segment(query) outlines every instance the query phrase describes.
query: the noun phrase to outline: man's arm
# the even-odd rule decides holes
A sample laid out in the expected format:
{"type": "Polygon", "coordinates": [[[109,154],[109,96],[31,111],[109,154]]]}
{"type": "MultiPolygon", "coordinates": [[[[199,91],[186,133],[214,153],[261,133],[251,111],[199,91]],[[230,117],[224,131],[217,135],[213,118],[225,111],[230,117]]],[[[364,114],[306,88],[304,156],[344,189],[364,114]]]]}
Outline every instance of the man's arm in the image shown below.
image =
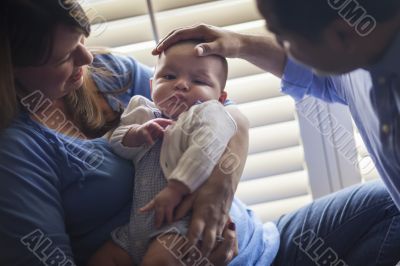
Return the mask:
{"type": "Polygon", "coordinates": [[[152,52],[155,55],[160,53],[178,41],[183,40],[196,38],[205,40],[205,42],[197,45],[195,48],[199,56],[215,54],[227,57],[244,59],[268,72],[272,73],[278,77],[282,77],[286,60],[286,56],[283,48],[278,43],[272,34],[260,35],[249,35],[241,34],[208,25],[203,24],[195,26],[187,27],[177,29],[169,33],[158,45],[152,52]]]}

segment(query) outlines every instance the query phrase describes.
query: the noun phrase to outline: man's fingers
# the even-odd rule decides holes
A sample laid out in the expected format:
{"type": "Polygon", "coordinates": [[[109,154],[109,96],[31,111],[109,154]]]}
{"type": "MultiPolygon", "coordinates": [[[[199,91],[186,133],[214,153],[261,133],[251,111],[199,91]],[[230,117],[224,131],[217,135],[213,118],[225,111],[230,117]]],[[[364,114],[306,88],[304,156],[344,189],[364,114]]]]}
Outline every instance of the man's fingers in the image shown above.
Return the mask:
{"type": "Polygon", "coordinates": [[[197,55],[202,56],[210,55],[211,54],[218,54],[220,53],[217,42],[213,41],[215,42],[203,43],[197,44],[195,48],[197,55]]]}
{"type": "Polygon", "coordinates": [[[159,55],[163,50],[159,48],[162,47],[162,44],[164,40],[168,38],[178,30],[181,28],[177,28],[179,29],[175,29],[171,31],[164,37],[160,40],[159,41],[155,48],[152,51],[152,55],[159,55]]]}
{"type": "Polygon", "coordinates": [[[173,208],[167,208],[166,213],[167,223],[170,224],[173,222],[173,208]]]}
{"type": "Polygon", "coordinates": [[[157,228],[161,227],[162,224],[164,220],[165,212],[164,208],[162,207],[156,207],[155,216],[155,227],[157,228]]]}
{"type": "Polygon", "coordinates": [[[216,240],[216,230],[214,229],[207,229],[207,227],[204,231],[203,236],[203,240],[201,246],[201,251],[204,256],[208,257],[213,248],[214,248],[216,240]]]}
{"type": "Polygon", "coordinates": [[[163,51],[167,49],[173,44],[180,41],[185,40],[196,38],[198,39],[203,38],[204,38],[209,26],[204,24],[199,24],[201,25],[196,25],[187,27],[183,27],[175,30],[169,33],[166,37],[161,40],[157,46],[152,52],[153,55],[157,55],[159,54],[163,51]]]}
{"type": "Polygon", "coordinates": [[[205,227],[205,224],[203,220],[199,220],[192,217],[192,220],[187,234],[188,240],[189,245],[196,245],[201,238],[205,227]]]}

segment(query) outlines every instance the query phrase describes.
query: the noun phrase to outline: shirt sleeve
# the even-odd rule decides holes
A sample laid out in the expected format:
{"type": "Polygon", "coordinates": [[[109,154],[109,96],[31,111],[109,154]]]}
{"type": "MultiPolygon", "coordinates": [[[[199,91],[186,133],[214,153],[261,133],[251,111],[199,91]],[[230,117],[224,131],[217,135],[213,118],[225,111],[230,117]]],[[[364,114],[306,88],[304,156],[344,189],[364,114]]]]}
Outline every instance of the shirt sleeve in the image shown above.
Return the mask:
{"type": "Polygon", "coordinates": [[[164,136],[163,145],[161,151],[160,161],[165,175],[167,179],[173,179],[184,183],[192,192],[198,188],[209,176],[225,150],[229,141],[236,131],[237,126],[234,120],[218,101],[209,101],[192,107],[189,110],[181,115],[175,125],[167,130],[164,136]],[[176,164],[174,162],[168,163],[173,157],[178,160],[176,164]],[[178,151],[181,147],[185,147],[180,156],[178,151]]]}
{"type": "Polygon", "coordinates": [[[153,103],[146,98],[141,96],[133,96],[128,105],[124,111],[121,117],[120,123],[113,133],[110,138],[110,143],[115,153],[124,158],[134,160],[135,164],[151,147],[143,145],[139,147],[128,147],[123,145],[122,142],[123,139],[126,134],[135,123],[140,125],[146,122],[155,118],[154,112],[158,111],[153,103]]]}
{"type": "Polygon", "coordinates": [[[140,95],[149,99],[151,98],[150,89],[150,80],[153,74],[152,69],[142,64],[133,58],[128,56],[118,55],[110,53],[103,54],[95,54],[93,64],[92,76],[100,91],[103,92],[108,102],[114,111],[121,111],[128,103],[131,97],[135,95],[140,95]]]}
{"type": "Polygon", "coordinates": [[[51,152],[47,149],[48,145],[31,140],[29,135],[21,132],[12,132],[6,136],[2,136],[0,143],[1,147],[0,154],[0,261],[1,266],[28,265],[74,265],[69,237],[66,232],[62,202],[62,196],[59,191],[59,183],[57,179],[56,165],[51,165],[51,152]]]}
{"type": "Polygon", "coordinates": [[[335,102],[345,104],[347,105],[345,94],[342,87],[338,86],[341,82],[336,82],[341,76],[320,76],[313,73],[312,70],[295,62],[289,58],[285,67],[284,74],[282,78],[281,87],[282,92],[291,96],[297,101],[301,100],[306,96],[314,96],[324,101],[332,103],[335,102]]]}

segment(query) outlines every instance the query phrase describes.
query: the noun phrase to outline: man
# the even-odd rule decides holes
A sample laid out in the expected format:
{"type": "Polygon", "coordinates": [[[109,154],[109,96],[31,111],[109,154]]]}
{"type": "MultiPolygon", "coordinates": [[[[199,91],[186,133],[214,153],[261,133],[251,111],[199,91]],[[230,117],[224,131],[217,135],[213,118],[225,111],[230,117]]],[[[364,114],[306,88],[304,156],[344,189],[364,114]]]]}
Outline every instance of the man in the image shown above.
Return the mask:
{"type": "MultiPolygon", "coordinates": [[[[257,0],[258,8],[266,20],[268,29],[276,35],[257,36],[245,35],[206,25],[201,25],[176,29],[159,43],[153,54],[158,54],[175,42],[184,39],[203,39],[204,43],[199,44],[195,48],[199,56],[217,54],[222,56],[242,58],[275,75],[282,79],[282,91],[299,100],[308,95],[330,102],[339,102],[349,106],[350,111],[381,177],[397,206],[400,210],[400,40],[400,0],[306,0],[257,0]]],[[[372,245],[383,238],[390,239],[396,244],[398,240],[396,234],[400,229],[400,223],[394,219],[390,223],[391,234],[376,228],[370,228],[358,237],[354,226],[347,233],[348,239],[359,239],[358,244],[345,242],[334,243],[341,238],[337,234],[327,241],[337,253],[337,257],[331,256],[322,262],[325,257],[321,255],[316,262],[325,265],[344,265],[340,259],[344,259],[348,265],[393,265],[389,253],[383,254],[372,245]]],[[[302,211],[286,216],[278,222],[281,244],[274,265],[316,265],[313,259],[304,255],[304,249],[296,245],[296,235],[304,236],[300,241],[307,241],[307,227],[300,226],[314,222],[322,228],[334,223],[349,215],[353,208],[337,209],[337,217],[331,221],[318,220],[311,211],[302,211]]],[[[323,241],[328,240],[323,229],[316,232],[317,236],[323,235],[323,241]]],[[[382,219],[373,215],[364,222],[382,219]]],[[[348,203],[353,203],[358,200],[352,196],[348,203]]],[[[390,244],[392,251],[394,255],[396,247],[390,244]]],[[[376,199],[375,205],[385,198],[376,199]]],[[[311,248],[311,254],[318,255],[311,248]]]]}
{"type": "Polygon", "coordinates": [[[282,78],[282,91],[299,100],[308,95],[314,96],[329,102],[338,102],[347,104],[371,156],[396,205],[400,210],[400,56],[400,0],[309,0],[305,1],[293,0],[257,0],[258,8],[266,20],[268,29],[275,34],[275,39],[271,36],[256,36],[244,35],[205,25],[177,29],[161,41],[153,53],[158,53],[180,39],[198,38],[205,39],[204,43],[197,45],[198,55],[217,54],[228,57],[237,57],[242,58],[282,78]]]}

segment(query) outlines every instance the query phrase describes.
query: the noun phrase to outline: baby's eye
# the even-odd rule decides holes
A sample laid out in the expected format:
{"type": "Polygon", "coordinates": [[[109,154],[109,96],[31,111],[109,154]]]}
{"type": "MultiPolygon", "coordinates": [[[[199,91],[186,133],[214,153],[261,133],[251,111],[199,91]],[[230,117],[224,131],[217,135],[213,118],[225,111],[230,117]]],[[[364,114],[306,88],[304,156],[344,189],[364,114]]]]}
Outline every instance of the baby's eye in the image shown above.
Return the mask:
{"type": "Polygon", "coordinates": [[[171,80],[175,79],[175,76],[173,75],[167,74],[162,77],[167,80],[171,80]]]}

